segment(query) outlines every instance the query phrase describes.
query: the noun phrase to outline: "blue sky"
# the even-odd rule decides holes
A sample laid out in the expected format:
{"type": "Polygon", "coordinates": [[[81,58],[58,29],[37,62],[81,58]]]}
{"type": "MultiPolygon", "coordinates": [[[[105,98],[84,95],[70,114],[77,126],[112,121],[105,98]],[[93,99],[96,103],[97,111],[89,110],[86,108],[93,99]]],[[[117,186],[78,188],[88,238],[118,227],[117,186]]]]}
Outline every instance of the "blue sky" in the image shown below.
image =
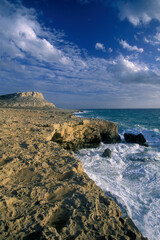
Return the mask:
{"type": "Polygon", "coordinates": [[[27,91],[39,91],[43,93],[46,99],[54,103],[57,107],[70,108],[160,108],[160,0],[154,0],[81,0],[0,0],[0,94],[27,91]]]}

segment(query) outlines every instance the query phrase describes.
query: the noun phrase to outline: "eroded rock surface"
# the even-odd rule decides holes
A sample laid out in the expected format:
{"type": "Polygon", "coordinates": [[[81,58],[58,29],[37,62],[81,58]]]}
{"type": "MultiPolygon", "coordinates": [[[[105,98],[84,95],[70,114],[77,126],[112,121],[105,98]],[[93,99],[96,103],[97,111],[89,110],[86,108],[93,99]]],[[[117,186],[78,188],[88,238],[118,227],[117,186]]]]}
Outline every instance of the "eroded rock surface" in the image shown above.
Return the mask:
{"type": "Polygon", "coordinates": [[[121,141],[120,137],[118,134],[118,129],[117,124],[108,121],[93,119],[77,119],[73,120],[72,118],[72,121],[68,121],[62,124],[61,123],[55,124],[54,129],[53,136],[51,140],[56,142],[58,143],[66,149],[75,151],[76,150],[81,148],[96,147],[102,142],[107,143],[116,143],[121,141]]]}
{"type": "MultiPolygon", "coordinates": [[[[125,240],[144,239],[132,222],[130,218],[125,219],[121,217],[121,211],[115,202],[110,198],[105,196],[102,190],[84,173],[82,163],[74,157],[74,153],[66,150],[57,143],[51,140],[60,123],[61,133],[64,125],[66,130],[68,121],[68,127],[75,125],[85,127],[89,126],[88,119],[85,125],[79,125],[80,120],[63,110],[53,109],[46,110],[20,109],[10,109],[0,108],[0,239],[15,240],[19,239],[28,240],[32,239],[63,240],[83,240],[105,239],[109,240],[116,239],[125,240]]],[[[79,134],[70,134],[75,137],[79,134]]],[[[70,130],[67,130],[68,135],[70,130]]],[[[63,135],[67,138],[66,134],[63,135]]]]}

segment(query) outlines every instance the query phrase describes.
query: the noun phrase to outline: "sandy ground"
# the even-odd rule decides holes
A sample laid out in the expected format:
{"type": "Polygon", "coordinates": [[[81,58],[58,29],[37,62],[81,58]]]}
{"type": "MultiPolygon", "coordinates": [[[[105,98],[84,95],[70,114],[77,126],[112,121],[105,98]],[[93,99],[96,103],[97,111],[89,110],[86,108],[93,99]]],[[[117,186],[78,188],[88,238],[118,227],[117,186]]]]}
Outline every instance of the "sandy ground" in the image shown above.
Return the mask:
{"type": "Polygon", "coordinates": [[[48,108],[49,109],[24,109],[0,108],[0,239],[8,239],[12,240],[17,239],[58,239],[62,240],[83,239],[106,239],[110,240],[115,239],[125,240],[130,239],[144,239],[129,218],[122,219],[120,209],[113,200],[105,196],[102,190],[84,173],[82,163],[74,157],[74,152],[66,150],[55,142],[51,141],[56,123],[62,124],[73,121],[79,121],[76,117],[72,116],[72,111],[48,108]]]}

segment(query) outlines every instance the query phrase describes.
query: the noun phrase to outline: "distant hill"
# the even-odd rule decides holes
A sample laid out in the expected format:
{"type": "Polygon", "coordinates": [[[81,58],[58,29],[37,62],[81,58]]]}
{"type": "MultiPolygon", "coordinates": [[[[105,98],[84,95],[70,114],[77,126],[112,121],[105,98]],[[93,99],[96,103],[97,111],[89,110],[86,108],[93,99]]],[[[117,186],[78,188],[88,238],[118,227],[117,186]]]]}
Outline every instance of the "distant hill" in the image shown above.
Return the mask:
{"type": "Polygon", "coordinates": [[[11,94],[3,95],[0,96],[0,107],[55,107],[55,105],[54,104],[49,102],[45,100],[42,93],[38,92],[23,92],[21,93],[15,93],[11,94]]]}

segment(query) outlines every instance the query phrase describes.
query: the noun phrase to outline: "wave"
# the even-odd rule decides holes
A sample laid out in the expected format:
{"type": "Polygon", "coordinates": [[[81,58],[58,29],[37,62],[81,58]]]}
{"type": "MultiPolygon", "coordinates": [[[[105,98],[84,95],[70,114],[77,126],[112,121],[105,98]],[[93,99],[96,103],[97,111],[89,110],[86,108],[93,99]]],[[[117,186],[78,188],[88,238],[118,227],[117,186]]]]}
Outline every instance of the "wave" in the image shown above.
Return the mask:
{"type": "Polygon", "coordinates": [[[83,163],[86,173],[95,181],[98,186],[100,186],[107,195],[112,196],[119,205],[124,215],[128,214],[139,228],[143,235],[149,237],[151,240],[160,239],[160,229],[157,231],[157,227],[153,228],[153,223],[150,223],[150,218],[154,219],[154,225],[158,226],[160,219],[160,212],[159,205],[160,201],[159,196],[160,196],[159,185],[157,180],[160,176],[160,153],[152,150],[152,148],[147,149],[144,147],[137,144],[131,144],[122,143],[118,144],[110,144],[112,145],[102,144],[99,148],[91,149],[82,149],[77,156],[83,163]],[[112,158],[103,158],[102,154],[108,146],[112,152],[112,158]],[[155,209],[157,209],[157,218],[154,217],[155,209]]]}
{"type": "Polygon", "coordinates": [[[160,230],[159,226],[160,218],[160,192],[159,188],[160,170],[160,124],[159,122],[160,110],[93,110],[89,111],[81,112],[81,117],[98,118],[105,119],[118,123],[119,131],[122,141],[120,144],[110,144],[112,145],[102,144],[99,148],[91,149],[82,149],[77,156],[82,162],[84,166],[84,169],[87,173],[96,183],[96,184],[102,188],[106,195],[111,196],[119,205],[124,215],[127,214],[131,217],[142,233],[145,236],[152,240],[160,239],[160,230]],[[127,144],[124,140],[124,132],[128,132],[136,134],[142,133],[146,139],[150,146],[150,147],[139,146],[138,144],[127,144]],[[103,158],[102,154],[106,148],[110,148],[112,152],[112,158],[103,158]]]}

